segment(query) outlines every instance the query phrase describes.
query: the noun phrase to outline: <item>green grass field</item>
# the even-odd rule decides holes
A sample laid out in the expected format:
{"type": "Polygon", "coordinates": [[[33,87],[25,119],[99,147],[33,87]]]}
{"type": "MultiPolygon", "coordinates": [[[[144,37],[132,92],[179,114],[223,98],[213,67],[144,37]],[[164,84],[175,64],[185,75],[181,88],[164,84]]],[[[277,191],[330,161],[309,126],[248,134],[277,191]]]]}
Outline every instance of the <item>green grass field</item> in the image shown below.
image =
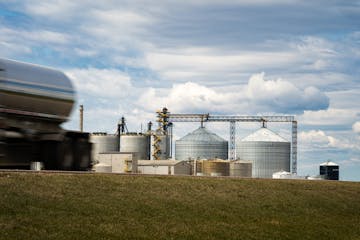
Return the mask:
{"type": "Polygon", "coordinates": [[[197,177],[133,176],[98,174],[47,174],[25,173],[0,173],[0,239],[248,239],[360,239],[360,183],[348,182],[240,179],[197,177]]]}

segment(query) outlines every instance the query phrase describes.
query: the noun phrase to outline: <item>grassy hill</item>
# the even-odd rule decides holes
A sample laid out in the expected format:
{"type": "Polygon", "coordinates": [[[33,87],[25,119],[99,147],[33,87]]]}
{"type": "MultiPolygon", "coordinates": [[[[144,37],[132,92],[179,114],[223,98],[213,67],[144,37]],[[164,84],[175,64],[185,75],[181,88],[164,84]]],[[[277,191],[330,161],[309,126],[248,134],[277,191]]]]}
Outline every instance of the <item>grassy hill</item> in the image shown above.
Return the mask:
{"type": "Polygon", "coordinates": [[[25,173],[0,173],[0,239],[248,239],[360,239],[360,183],[348,182],[243,179],[194,177],[140,176],[129,176],[105,174],[47,174],[25,173]]]}

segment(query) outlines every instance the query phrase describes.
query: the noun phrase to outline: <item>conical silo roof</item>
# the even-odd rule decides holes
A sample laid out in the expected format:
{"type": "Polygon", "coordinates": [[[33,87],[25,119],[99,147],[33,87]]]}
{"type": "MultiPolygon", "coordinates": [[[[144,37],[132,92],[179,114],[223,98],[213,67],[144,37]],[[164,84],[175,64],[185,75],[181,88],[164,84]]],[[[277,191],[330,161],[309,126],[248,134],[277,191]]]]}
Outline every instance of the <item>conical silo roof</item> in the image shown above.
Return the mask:
{"type": "Polygon", "coordinates": [[[203,142],[226,142],[226,140],[220,137],[219,136],[203,127],[201,127],[197,129],[190,133],[189,133],[177,141],[184,141],[203,142]]]}
{"type": "Polygon", "coordinates": [[[179,160],[198,159],[196,158],[205,159],[215,159],[213,158],[228,159],[228,142],[214,133],[208,130],[203,127],[201,127],[186,135],[180,139],[175,142],[175,159],[179,160]]]}
{"type": "Polygon", "coordinates": [[[263,127],[264,128],[261,128],[255,132],[244,138],[240,141],[253,142],[258,142],[256,141],[263,142],[288,142],[288,141],[279,135],[268,129],[263,127]]]}
{"type": "Polygon", "coordinates": [[[325,162],[319,165],[322,166],[340,166],[338,164],[330,161],[326,161],[328,162],[325,162]]]}

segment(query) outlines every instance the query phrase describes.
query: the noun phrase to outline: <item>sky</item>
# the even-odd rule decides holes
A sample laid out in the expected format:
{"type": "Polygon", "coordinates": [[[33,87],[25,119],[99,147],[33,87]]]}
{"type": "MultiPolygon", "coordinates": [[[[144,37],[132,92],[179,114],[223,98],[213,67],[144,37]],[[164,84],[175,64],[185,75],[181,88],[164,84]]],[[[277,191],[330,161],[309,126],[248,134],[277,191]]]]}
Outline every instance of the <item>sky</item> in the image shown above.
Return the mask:
{"type": "MultiPolygon", "coordinates": [[[[63,126],[68,129],[78,129],[78,106],[83,103],[85,110],[85,130],[91,132],[105,131],[113,134],[121,116],[125,116],[130,131],[140,131],[146,128],[147,121],[155,121],[155,111],[165,106],[173,113],[209,113],[215,115],[294,115],[298,122],[298,174],[303,175],[319,175],[319,164],[328,160],[334,161],[340,165],[340,180],[360,182],[360,1],[326,0],[305,1],[301,0],[240,0],[156,1],[110,0],[106,1],[68,0],[0,0],[0,57],[39,64],[62,70],[70,77],[77,92],[77,100],[69,121],[63,126]]],[[[260,124],[237,123],[237,139],[241,139],[259,128],[260,124]]],[[[176,139],[197,128],[200,124],[176,123],[174,133],[176,139]]],[[[291,125],[268,123],[269,128],[287,139],[291,139],[291,125]]],[[[209,123],[206,127],[229,140],[229,126],[225,123],[209,123]]]]}

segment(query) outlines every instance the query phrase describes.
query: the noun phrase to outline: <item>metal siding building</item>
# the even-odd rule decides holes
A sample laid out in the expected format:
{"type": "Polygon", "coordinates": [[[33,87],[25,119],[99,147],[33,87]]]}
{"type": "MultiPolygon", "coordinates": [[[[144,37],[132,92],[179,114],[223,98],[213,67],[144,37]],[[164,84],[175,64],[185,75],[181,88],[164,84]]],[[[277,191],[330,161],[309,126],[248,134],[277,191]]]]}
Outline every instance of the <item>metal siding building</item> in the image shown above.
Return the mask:
{"type": "Polygon", "coordinates": [[[101,166],[110,166],[111,172],[116,173],[136,173],[137,171],[137,164],[138,158],[137,153],[128,153],[112,152],[108,152],[106,153],[102,153],[98,154],[99,164],[94,166],[95,170],[96,171],[100,171],[97,169],[99,169],[98,165],[100,166],[100,169],[102,169],[101,166]]]}
{"type": "Polygon", "coordinates": [[[228,142],[214,133],[208,130],[203,127],[201,127],[188,134],[175,142],[175,158],[178,160],[201,159],[212,159],[216,158],[223,159],[228,159],[228,142]]]}
{"type": "Polygon", "coordinates": [[[236,149],[238,159],[252,161],[252,176],[256,178],[272,178],[272,174],[275,172],[278,172],[282,170],[286,171],[290,171],[290,148],[291,144],[286,140],[280,136],[266,128],[262,128],[238,142],[236,149]]]}
{"type": "Polygon", "coordinates": [[[168,160],[139,160],[138,163],[138,172],[144,174],[149,174],[170,175],[189,175],[191,174],[191,170],[192,168],[190,164],[184,161],[168,160]]]}

